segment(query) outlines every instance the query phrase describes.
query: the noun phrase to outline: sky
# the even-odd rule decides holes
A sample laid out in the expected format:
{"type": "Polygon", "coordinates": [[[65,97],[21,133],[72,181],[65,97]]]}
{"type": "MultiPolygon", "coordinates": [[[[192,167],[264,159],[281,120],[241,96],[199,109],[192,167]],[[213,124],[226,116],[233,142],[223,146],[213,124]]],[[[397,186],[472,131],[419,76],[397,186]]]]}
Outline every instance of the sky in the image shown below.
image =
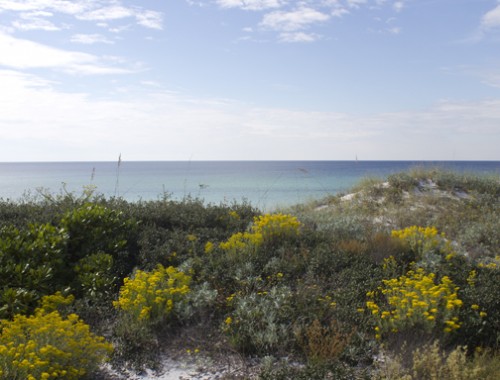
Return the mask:
{"type": "Polygon", "coordinates": [[[142,160],[355,160],[500,160],[500,1],[496,0],[75,0],[0,0],[0,162],[33,161],[93,161],[142,160]]]}

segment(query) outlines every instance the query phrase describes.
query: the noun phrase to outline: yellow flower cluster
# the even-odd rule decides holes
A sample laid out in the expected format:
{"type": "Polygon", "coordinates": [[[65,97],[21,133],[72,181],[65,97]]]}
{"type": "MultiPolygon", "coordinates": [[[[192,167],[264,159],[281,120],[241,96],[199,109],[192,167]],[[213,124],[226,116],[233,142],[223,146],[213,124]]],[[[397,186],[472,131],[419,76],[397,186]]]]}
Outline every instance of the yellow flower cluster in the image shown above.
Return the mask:
{"type": "Polygon", "coordinates": [[[172,311],[175,303],[180,302],[190,290],[191,276],[182,272],[171,266],[166,268],[159,264],[156,269],[150,272],[140,270],[136,271],[134,277],[124,279],[124,284],[120,290],[119,299],[113,303],[116,309],[120,309],[132,316],[135,320],[144,321],[148,320],[153,322],[166,318],[172,311]]]}
{"type": "Polygon", "coordinates": [[[266,214],[254,218],[254,221],[249,232],[241,232],[234,234],[225,242],[220,243],[220,248],[226,251],[245,249],[247,247],[257,247],[261,245],[265,239],[280,238],[296,236],[299,234],[299,229],[301,225],[297,218],[291,215],[278,213],[279,214],[266,214]]]}
{"type": "Polygon", "coordinates": [[[299,229],[301,225],[297,218],[288,214],[276,213],[278,214],[267,214],[256,217],[255,216],[253,225],[251,229],[254,234],[262,234],[265,238],[275,236],[280,237],[297,236],[299,233],[299,229]]]}
{"type": "Polygon", "coordinates": [[[232,210],[229,212],[229,216],[234,219],[237,220],[241,219],[240,218],[240,216],[236,211],[232,210]]]}
{"type": "Polygon", "coordinates": [[[420,258],[427,253],[432,252],[439,252],[445,255],[446,260],[450,260],[455,254],[450,242],[446,238],[444,233],[439,234],[437,229],[434,227],[428,227],[413,226],[400,230],[393,230],[391,233],[392,237],[397,238],[409,245],[410,247],[420,258]]]}
{"type": "Polygon", "coordinates": [[[263,237],[261,233],[239,232],[233,235],[226,241],[219,244],[220,248],[226,251],[236,250],[236,251],[244,249],[249,246],[252,247],[257,247],[261,245],[263,241],[263,237]]]}
{"type": "Polygon", "coordinates": [[[481,261],[478,265],[479,268],[485,268],[489,269],[496,270],[500,268],[500,255],[499,257],[498,255],[493,258],[491,258],[487,257],[482,259],[481,261]]]}
{"type": "Polygon", "coordinates": [[[214,244],[212,242],[208,241],[205,245],[204,250],[204,252],[208,254],[212,252],[213,252],[214,248],[214,244]]]}
{"type": "Polygon", "coordinates": [[[112,350],[111,344],[105,342],[103,338],[95,335],[90,332],[89,326],[82,322],[76,314],[70,314],[67,318],[63,318],[57,311],[47,313],[44,309],[37,309],[34,315],[30,316],[16,315],[12,321],[4,320],[0,322],[1,333],[0,338],[0,379],[19,380],[30,380],[63,379],[70,380],[79,379],[93,370],[106,359],[112,350]]]}
{"type": "Polygon", "coordinates": [[[61,292],[59,291],[54,294],[42,297],[40,310],[41,309],[48,313],[54,311],[60,311],[59,308],[71,305],[75,299],[73,295],[63,296],[61,292]]]}
{"type": "MultiPolygon", "coordinates": [[[[438,230],[434,227],[428,227],[412,226],[406,228],[402,230],[393,230],[391,234],[393,237],[397,237],[404,240],[412,240],[416,238],[432,239],[438,236],[438,230]]],[[[444,237],[444,234],[441,235],[444,237]]]]}
{"type": "Polygon", "coordinates": [[[377,289],[385,296],[386,305],[380,307],[374,300],[376,292],[370,292],[366,295],[371,299],[365,303],[376,320],[376,337],[380,338],[382,333],[389,332],[396,332],[402,329],[419,326],[429,331],[438,326],[444,326],[444,332],[450,332],[459,328],[460,324],[456,315],[463,303],[457,296],[457,288],[447,276],[443,277],[440,283],[435,284],[435,274],[431,273],[427,274],[420,268],[415,271],[409,271],[407,275],[383,281],[383,285],[377,289]]]}

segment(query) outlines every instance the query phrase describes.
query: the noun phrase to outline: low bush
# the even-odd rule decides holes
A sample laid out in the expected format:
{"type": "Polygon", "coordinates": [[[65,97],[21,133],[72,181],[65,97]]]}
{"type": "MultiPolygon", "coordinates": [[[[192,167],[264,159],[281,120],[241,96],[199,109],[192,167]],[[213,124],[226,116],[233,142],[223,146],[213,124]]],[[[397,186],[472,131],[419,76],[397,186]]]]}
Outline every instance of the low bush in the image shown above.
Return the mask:
{"type": "Polygon", "coordinates": [[[230,300],[233,310],[226,318],[223,326],[223,330],[229,338],[230,342],[242,352],[262,354],[272,352],[283,351],[288,347],[292,337],[292,331],[290,317],[292,309],[292,294],[289,288],[282,286],[274,286],[269,291],[252,293],[247,295],[240,296],[236,295],[230,300]]]}
{"type": "Polygon", "coordinates": [[[32,224],[22,229],[11,226],[6,226],[0,229],[0,318],[9,318],[16,314],[32,312],[37,303],[43,295],[47,295],[62,287],[64,283],[61,279],[64,272],[64,254],[68,239],[65,231],[48,224],[32,224]]]}
{"type": "Polygon", "coordinates": [[[173,267],[164,268],[160,263],[155,270],[148,272],[137,270],[132,278],[124,278],[124,284],[120,290],[119,299],[112,304],[120,311],[129,315],[132,319],[153,325],[157,323],[166,321],[171,315],[174,310],[175,304],[182,302],[190,291],[191,276],[180,271],[173,267]]]}
{"type": "Polygon", "coordinates": [[[450,350],[446,350],[442,349],[437,341],[423,346],[412,351],[406,360],[400,355],[384,357],[383,362],[379,362],[376,366],[377,370],[373,374],[373,379],[388,380],[418,380],[422,379],[437,380],[443,379],[452,380],[492,380],[497,379],[500,368],[500,361],[498,355],[487,351],[481,352],[476,352],[472,357],[468,357],[466,348],[459,346],[450,350]]]}
{"type": "MultiPolygon", "coordinates": [[[[0,321],[0,379],[11,380],[30,380],[61,379],[74,380],[79,379],[97,369],[100,364],[107,359],[113,347],[102,338],[91,333],[89,326],[82,322],[76,314],[70,314],[65,318],[57,311],[50,311],[51,307],[56,307],[62,301],[52,300],[45,300],[45,306],[49,310],[38,308],[33,316],[15,315],[13,319],[0,321]]],[[[64,297],[56,296],[60,298],[64,301],[64,297]]]]}
{"type": "Polygon", "coordinates": [[[410,271],[405,275],[400,277],[382,281],[383,285],[379,286],[377,291],[368,293],[369,299],[366,304],[375,321],[375,335],[378,340],[390,334],[406,334],[410,337],[416,337],[420,335],[423,339],[431,334],[436,337],[440,336],[444,333],[450,333],[460,328],[458,312],[463,303],[458,297],[458,289],[448,277],[443,277],[437,283],[435,274],[425,272],[422,268],[410,271]]]}
{"type": "Polygon", "coordinates": [[[350,342],[354,331],[348,329],[333,318],[328,324],[324,325],[316,318],[311,324],[295,330],[295,335],[299,345],[304,352],[309,362],[325,362],[337,360],[341,355],[350,342]]]}

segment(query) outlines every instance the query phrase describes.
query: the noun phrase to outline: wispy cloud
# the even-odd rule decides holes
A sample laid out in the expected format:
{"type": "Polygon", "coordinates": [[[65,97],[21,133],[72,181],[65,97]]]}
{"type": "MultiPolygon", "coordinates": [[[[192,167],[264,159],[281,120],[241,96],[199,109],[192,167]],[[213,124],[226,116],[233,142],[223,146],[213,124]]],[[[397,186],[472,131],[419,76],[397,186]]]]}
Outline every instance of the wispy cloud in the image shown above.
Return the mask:
{"type": "Polygon", "coordinates": [[[292,43],[299,42],[313,42],[321,38],[321,36],[317,34],[313,33],[297,32],[283,32],[285,33],[280,33],[279,37],[280,41],[285,42],[294,42],[292,43]]]}
{"type": "Polygon", "coordinates": [[[456,67],[447,67],[442,69],[446,74],[456,76],[461,76],[477,78],[481,81],[481,83],[487,86],[498,88],[500,88],[500,66],[498,62],[497,64],[493,65],[463,65],[456,67]]]}
{"type": "Polygon", "coordinates": [[[26,31],[34,30],[53,31],[57,31],[62,29],[48,20],[40,18],[34,18],[30,20],[17,20],[12,22],[12,26],[16,29],[26,31]]]}
{"type": "Polygon", "coordinates": [[[194,152],[197,159],[341,159],[352,158],[356,151],[364,159],[394,159],[400,157],[411,159],[498,159],[500,100],[469,102],[442,101],[425,110],[375,114],[362,116],[332,112],[310,112],[285,108],[259,107],[227,100],[193,98],[166,91],[149,83],[129,93],[125,98],[115,97],[111,100],[97,99],[84,93],[62,92],[52,83],[37,76],[6,70],[0,70],[0,82],[4,91],[0,92],[0,103],[4,105],[0,117],[0,138],[4,143],[0,156],[0,161],[33,159],[42,160],[114,159],[119,151],[131,159],[187,159],[194,152]],[[457,152],[457,157],[452,157],[452,148],[457,152]]]}
{"type": "Polygon", "coordinates": [[[77,18],[84,20],[101,21],[105,21],[121,19],[125,18],[132,17],[134,14],[133,10],[119,5],[115,5],[113,6],[101,7],[90,11],[78,14],[77,18]]]}
{"type": "Polygon", "coordinates": [[[92,7],[91,2],[80,0],[69,1],[71,0],[3,0],[0,4],[0,10],[17,11],[25,12],[26,11],[32,11],[51,10],[55,12],[70,14],[78,14],[92,7]]]}
{"type": "Polygon", "coordinates": [[[147,11],[142,11],[136,14],[135,16],[138,24],[144,27],[161,30],[163,27],[163,17],[161,13],[155,11],[145,10],[147,11]]]}
{"type": "Polygon", "coordinates": [[[460,43],[479,43],[493,34],[500,31],[500,4],[494,8],[486,12],[481,18],[478,22],[477,28],[468,36],[458,41],[460,43]]]}
{"type": "Polygon", "coordinates": [[[77,18],[89,21],[107,21],[131,18],[135,18],[138,24],[144,27],[155,29],[162,29],[162,14],[159,12],[134,8],[130,8],[119,5],[110,6],[94,9],[94,10],[77,15],[77,18]]]}
{"type": "Polygon", "coordinates": [[[366,4],[367,2],[367,0],[347,0],[347,2],[348,6],[354,8],[358,8],[362,5],[366,4]]]}
{"type": "Polygon", "coordinates": [[[334,17],[341,17],[350,13],[346,8],[338,7],[336,8],[335,8],[331,11],[331,15],[334,17]]]}
{"type": "Polygon", "coordinates": [[[287,1],[283,0],[216,0],[216,2],[220,7],[225,8],[239,8],[245,10],[259,11],[272,8],[278,8],[287,3],[287,1]]]}
{"type": "Polygon", "coordinates": [[[329,15],[308,7],[304,7],[287,12],[285,11],[276,11],[266,14],[261,21],[260,26],[274,30],[289,32],[300,30],[305,28],[312,24],[326,21],[331,17],[329,15]]]}
{"type": "Polygon", "coordinates": [[[44,11],[31,11],[27,12],[21,12],[19,15],[19,19],[13,21],[12,25],[15,29],[27,31],[32,30],[57,31],[63,29],[59,26],[56,26],[53,22],[48,19],[54,15],[50,12],[44,11]]]}
{"type": "Polygon", "coordinates": [[[111,40],[100,34],[76,34],[71,37],[71,42],[83,44],[90,45],[98,43],[112,44],[115,42],[111,40]]]}
{"type": "Polygon", "coordinates": [[[489,11],[482,17],[481,22],[481,27],[485,28],[486,29],[496,28],[500,27],[500,4],[493,9],[489,11]]]}
{"type": "Polygon", "coordinates": [[[0,50],[2,53],[0,56],[0,65],[21,70],[25,69],[42,68],[53,69],[63,71],[68,73],[88,75],[91,74],[121,74],[133,72],[126,68],[113,66],[112,60],[81,52],[64,50],[51,47],[35,42],[23,39],[19,39],[4,33],[0,32],[0,50]]]}
{"type": "Polygon", "coordinates": [[[393,28],[389,28],[388,27],[387,32],[391,34],[396,34],[396,35],[401,33],[401,27],[391,27],[393,28]]]}
{"type": "Polygon", "coordinates": [[[92,22],[102,22],[129,19],[135,19],[136,23],[143,27],[155,29],[162,29],[163,20],[163,16],[160,12],[149,10],[139,6],[126,6],[124,1],[116,0],[96,0],[92,1],[84,0],[25,0],[21,1],[5,0],[0,1],[0,11],[7,11],[15,13],[19,12],[19,19],[14,21],[15,27],[19,29],[25,29],[56,30],[57,26],[51,24],[47,17],[49,17],[54,13],[59,13],[71,16],[77,19],[92,22]],[[25,18],[27,14],[37,15],[31,17],[31,22],[25,18]]]}
{"type": "Polygon", "coordinates": [[[404,6],[405,5],[403,1],[396,1],[395,3],[394,1],[393,7],[396,12],[401,12],[403,10],[404,6]]]}
{"type": "MultiPolygon", "coordinates": [[[[304,0],[300,1],[282,0],[212,0],[222,9],[238,9],[246,11],[253,11],[262,13],[262,18],[256,29],[265,32],[277,32],[277,39],[282,42],[312,42],[319,39],[320,34],[314,30],[317,26],[330,22],[335,18],[340,18],[348,15],[352,15],[363,9],[371,11],[385,7],[395,13],[401,12],[405,5],[405,0],[304,0]],[[306,29],[310,29],[314,31],[307,33],[301,32],[306,29]]],[[[394,28],[385,31],[397,35],[401,29],[394,28]]],[[[191,5],[194,1],[188,1],[191,5]]]]}

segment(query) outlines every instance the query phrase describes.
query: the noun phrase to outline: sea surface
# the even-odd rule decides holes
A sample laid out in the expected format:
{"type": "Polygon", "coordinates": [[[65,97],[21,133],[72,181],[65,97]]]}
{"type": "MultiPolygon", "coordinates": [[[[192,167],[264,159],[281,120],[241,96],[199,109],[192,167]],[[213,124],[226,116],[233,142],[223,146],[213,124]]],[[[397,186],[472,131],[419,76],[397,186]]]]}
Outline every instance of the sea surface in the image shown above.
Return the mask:
{"type": "Polygon", "coordinates": [[[391,174],[419,167],[446,169],[461,172],[500,176],[500,161],[451,161],[425,162],[405,161],[187,161],[135,162],[122,161],[116,162],[1,163],[0,164],[0,199],[21,200],[25,197],[38,197],[42,192],[54,194],[69,192],[79,195],[88,187],[94,188],[96,193],[109,197],[118,196],[130,201],[168,199],[180,200],[186,197],[202,198],[207,203],[226,203],[246,201],[263,210],[269,210],[324,197],[346,191],[362,179],[367,177],[384,178],[391,174]]]}

